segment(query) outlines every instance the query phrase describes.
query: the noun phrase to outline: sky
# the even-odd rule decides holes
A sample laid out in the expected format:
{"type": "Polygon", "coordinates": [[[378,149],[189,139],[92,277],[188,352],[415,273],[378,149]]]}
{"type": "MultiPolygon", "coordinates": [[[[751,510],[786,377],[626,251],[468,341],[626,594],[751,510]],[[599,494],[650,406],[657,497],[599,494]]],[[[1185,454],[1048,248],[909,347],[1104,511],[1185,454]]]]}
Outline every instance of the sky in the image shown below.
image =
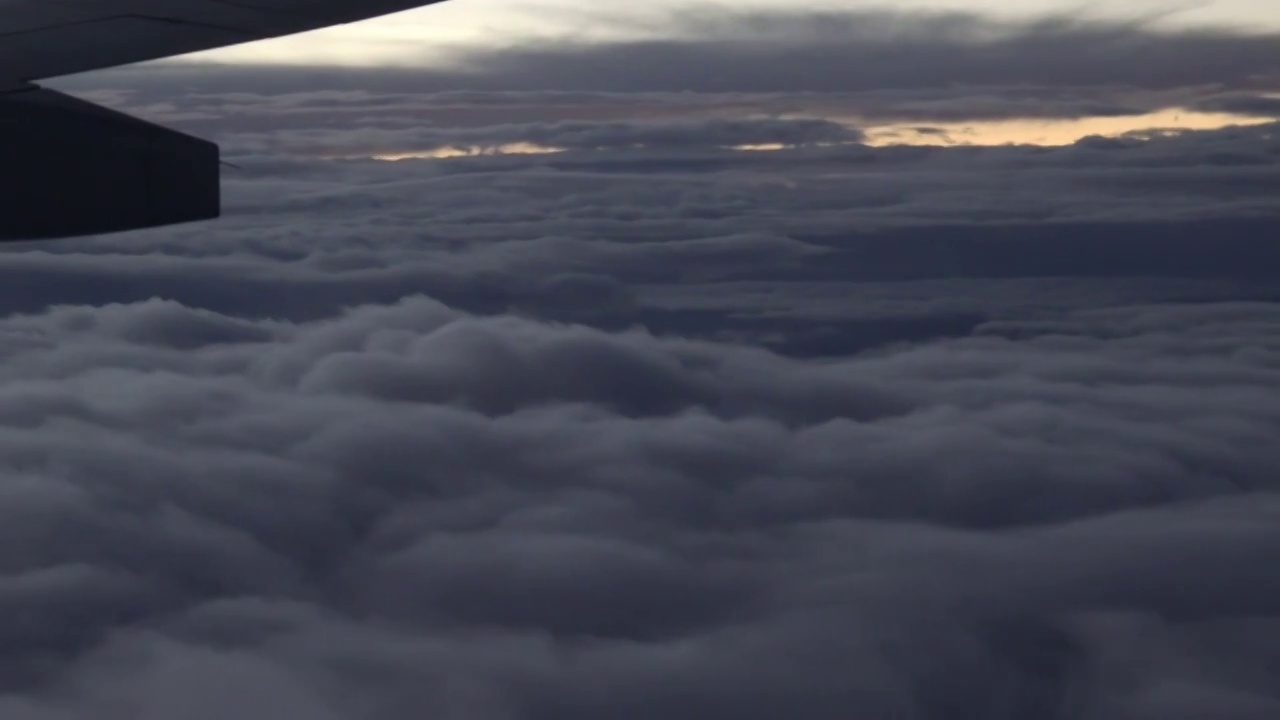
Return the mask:
{"type": "MultiPolygon", "coordinates": [[[[669,17],[680,14],[794,10],[798,4],[773,0],[739,0],[732,2],[709,0],[660,0],[603,9],[600,3],[583,0],[451,0],[443,3],[351,25],[201,54],[210,59],[240,62],[258,62],[379,64],[412,62],[423,57],[438,56],[456,45],[503,45],[535,38],[601,39],[663,35],[670,31],[669,17]]],[[[1101,19],[1150,20],[1165,28],[1220,26],[1252,31],[1280,29],[1280,14],[1269,0],[1137,0],[1125,3],[1083,2],[1073,0],[897,0],[893,2],[858,0],[811,0],[800,5],[805,11],[891,11],[970,12],[1005,19],[1025,19],[1067,13],[1101,19]]]]}
{"type": "Polygon", "coordinates": [[[1155,84],[1167,94],[1122,109],[1099,97],[1099,106],[1055,114],[1048,98],[1023,97],[1024,116],[954,118],[917,111],[910,117],[870,117],[857,106],[867,90],[893,92],[896,72],[932,69],[912,82],[942,92],[975,85],[1011,95],[1057,71],[1069,74],[1090,66],[1091,77],[1070,80],[1057,90],[1088,95],[1150,89],[1151,73],[1181,69],[1186,76],[1183,92],[1211,92],[1222,69],[1200,54],[1202,45],[1243,34],[1258,48],[1241,49],[1236,61],[1259,64],[1262,75],[1234,77],[1235,82],[1265,93],[1280,88],[1267,59],[1244,60],[1280,32],[1280,12],[1262,0],[1219,0],[1210,2],[1070,3],[1053,0],[1014,3],[991,0],[907,1],[890,4],[839,0],[817,0],[799,7],[770,0],[723,3],[674,0],[608,10],[580,0],[456,0],[357,24],[194,55],[188,62],[294,66],[385,67],[459,74],[455,87],[467,87],[468,75],[487,74],[487,64],[518,52],[539,54],[543,75],[515,81],[533,89],[602,89],[626,75],[667,75],[643,78],[653,87],[668,90],[761,90],[794,94],[800,84],[827,91],[841,87],[838,67],[851,74],[845,88],[865,91],[841,108],[791,107],[788,114],[825,117],[866,131],[867,141],[878,144],[1068,144],[1088,135],[1116,135],[1158,127],[1195,130],[1269,121],[1276,113],[1233,113],[1231,108],[1202,107],[1171,90],[1168,77],[1155,84]],[[709,59],[692,55],[713,45],[722,50],[755,45],[756,49],[726,64],[687,87],[689,65],[709,59]],[[1020,44],[1043,40],[1050,55],[1030,60],[1045,69],[1017,68],[1020,44]],[[602,53],[610,53],[627,67],[602,67],[602,53]],[[586,78],[598,66],[600,78],[586,78]]]}
{"type": "Polygon", "coordinates": [[[212,222],[0,248],[0,720],[318,719],[578,720],[672,718],[934,720],[1256,720],[1280,717],[1280,292],[1280,40],[1273,31],[1245,33],[1094,21],[994,19],[975,4],[960,14],[806,9],[677,14],[644,36],[575,43],[530,38],[455,49],[452,62],[354,66],[189,59],[62,78],[49,86],[222,144],[226,213],[212,222]],[[1197,129],[1176,125],[1192,112],[1234,118],[1197,129]],[[997,143],[991,125],[1044,135],[997,143]]]}

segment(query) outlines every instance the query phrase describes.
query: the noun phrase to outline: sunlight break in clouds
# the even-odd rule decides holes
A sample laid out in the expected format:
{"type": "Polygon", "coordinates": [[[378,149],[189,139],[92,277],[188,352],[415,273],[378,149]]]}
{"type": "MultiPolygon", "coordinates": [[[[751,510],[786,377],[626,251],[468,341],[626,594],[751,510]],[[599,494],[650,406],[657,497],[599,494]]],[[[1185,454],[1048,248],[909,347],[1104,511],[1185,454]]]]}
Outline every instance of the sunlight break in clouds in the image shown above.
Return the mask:
{"type": "Polygon", "coordinates": [[[439,159],[488,155],[527,154],[549,154],[563,152],[564,148],[545,146],[524,142],[504,143],[493,146],[457,146],[434,148],[429,150],[415,151],[411,150],[372,154],[372,159],[383,161],[397,161],[411,159],[439,159]]]}
{"type": "Polygon", "coordinates": [[[871,125],[865,129],[868,144],[877,145],[905,144],[910,145],[987,145],[1022,144],[1046,146],[1068,145],[1090,136],[1114,137],[1148,130],[1183,131],[1220,129],[1231,126],[1267,125],[1272,119],[1221,113],[1201,112],[1187,109],[1173,108],[1131,117],[1103,117],[1072,119],[1014,119],[994,121],[947,122],[933,123],[925,132],[918,129],[919,123],[881,126],[871,125]]]}

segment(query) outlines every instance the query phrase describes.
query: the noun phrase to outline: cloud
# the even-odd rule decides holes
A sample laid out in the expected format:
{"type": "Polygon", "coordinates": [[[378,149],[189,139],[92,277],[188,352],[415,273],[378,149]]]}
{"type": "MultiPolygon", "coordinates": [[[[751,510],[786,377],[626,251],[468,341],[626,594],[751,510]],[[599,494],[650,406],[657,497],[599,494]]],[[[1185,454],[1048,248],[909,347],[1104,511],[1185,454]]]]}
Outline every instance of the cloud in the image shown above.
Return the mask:
{"type": "MultiPolygon", "coordinates": [[[[261,84],[244,96],[172,89],[164,114],[227,118],[224,138],[240,170],[227,172],[228,215],[216,223],[2,248],[0,279],[0,717],[28,720],[298,716],[338,720],[697,717],[1054,718],[1272,717],[1276,709],[1280,534],[1276,488],[1280,323],[1275,291],[1276,126],[1094,138],[1066,147],[873,148],[828,122],[723,122],[691,111],[729,98],[689,100],[684,117],[482,123],[441,128],[412,121],[421,97],[330,89],[264,96],[261,84]],[[398,132],[396,143],[504,141],[536,130],[579,142],[558,155],[497,155],[393,163],[319,158],[315,148],[367,148],[398,132]],[[782,137],[802,147],[754,154],[720,146],[782,137]]],[[[470,108],[536,106],[537,95],[490,93],[455,99],[470,108]]],[[[115,102],[143,107],[159,87],[117,93],[115,102]]]]}
{"type": "Polygon", "coordinates": [[[500,125],[473,128],[443,128],[425,127],[395,128],[363,128],[352,130],[318,129],[310,133],[259,133],[238,135],[229,151],[235,152],[287,152],[317,155],[366,157],[410,152],[422,154],[451,149],[481,152],[502,151],[510,146],[529,145],[536,151],[617,149],[636,148],[670,149],[757,146],[801,147],[822,144],[856,143],[863,138],[859,131],[831,121],[814,119],[746,119],[742,120],[710,119],[637,122],[593,122],[567,121],[550,124],[500,125]]]}
{"type": "Polygon", "coordinates": [[[1257,94],[1237,93],[1235,94],[1226,94],[1204,99],[1199,105],[1203,108],[1216,111],[1223,111],[1245,115],[1257,115],[1263,117],[1274,117],[1280,114],[1280,97],[1269,94],[1257,94]]]}
{"type": "MultiPolygon", "coordinates": [[[[174,73],[198,83],[192,89],[245,90],[234,86],[255,75],[274,93],[322,82],[328,89],[381,91],[377,78],[410,84],[414,92],[446,91],[693,92],[824,92],[942,88],[957,85],[1007,87],[1126,87],[1154,90],[1202,86],[1241,87],[1274,78],[1280,63],[1273,36],[1211,29],[1159,30],[1143,22],[1094,21],[1062,14],[1025,22],[992,20],[977,14],[871,10],[821,11],[747,11],[723,7],[713,11],[688,11],[653,22],[663,29],[650,39],[580,42],[558,38],[553,42],[532,41],[514,47],[462,49],[448,66],[387,68],[232,68],[199,81],[199,65],[152,64],[139,72],[159,79],[174,73]],[[1190,65],[1179,60],[1192,53],[1205,61],[1190,65]]],[[[590,21],[598,26],[625,26],[635,19],[604,10],[590,21]]]]}
{"type": "Polygon", "coordinates": [[[82,717],[112,706],[127,714],[239,711],[252,717],[298,708],[333,717],[399,717],[408,710],[532,718],[554,713],[682,714],[710,709],[760,716],[788,707],[831,717],[855,704],[885,716],[944,717],[955,707],[1025,714],[1079,706],[1154,718],[1179,685],[1226,708],[1269,707],[1266,665],[1234,632],[1275,612],[1280,597],[1263,579],[1275,553],[1273,478],[1275,308],[1268,304],[1133,307],[1074,313],[1051,323],[1004,322],[974,336],[826,363],[782,358],[747,347],[466,315],[420,297],[305,324],[256,321],[256,335],[193,346],[187,339],[212,316],[163,301],[95,309],[67,308],[5,320],[3,330],[28,342],[9,348],[3,372],[7,602],[24,621],[8,626],[10,712],[17,717],[82,717]],[[1214,654],[1237,674],[1195,664],[1204,637],[1219,637],[1214,654]],[[795,659],[780,673],[777,654],[795,659]]]}
{"type": "Polygon", "coordinates": [[[502,89],[673,90],[712,91],[837,91],[937,87],[949,85],[1120,86],[1161,89],[1211,84],[1232,86],[1254,80],[1259,73],[1273,74],[1280,63],[1273,37],[1207,30],[1161,32],[1144,25],[1088,21],[1067,16],[1051,17],[1023,24],[998,22],[967,13],[851,12],[719,12],[688,12],[674,19],[679,29],[673,39],[597,44],[566,43],[491,53],[482,50],[458,60],[459,72],[477,86],[492,78],[513,85],[502,89]],[[1179,60],[1191,53],[1206,60],[1193,68],[1179,60]]]}
{"type": "MultiPolygon", "coordinates": [[[[686,118],[690,113],[730,120],[754,113],[766,116],[845,118],[919,124],[946,121],[1141,116],[1164,109],[1201,107],[1236,112],[1213,97],[1264,96],[1280,83],[1280,45],[1271,34],[1208,29],[1162,30],[1146,22],[1098,21],[1065,14],[1020,22],[994,20],[977,14],[875,10],[757,12],[727,8],[657,17],[602,10],[579,21],[641,39],[585,41],[565,37],[501,47],[460,47],[446,59],[412,60],[397,68],[315,68],[159,63],[56,81],[72,90],[130,90],[152,116],[212,129],[226,124],[287,125],[304,114],[313,128],[323,118],[347,128],[357,124],[369,103],[401,105],[440,127],[686,118]],[[177,82],[192,94],[177,101],[170,91],[177,82]]],[[[1276,114],[1254,103],[1240,112],[1272,118],[1276,114]]]]}

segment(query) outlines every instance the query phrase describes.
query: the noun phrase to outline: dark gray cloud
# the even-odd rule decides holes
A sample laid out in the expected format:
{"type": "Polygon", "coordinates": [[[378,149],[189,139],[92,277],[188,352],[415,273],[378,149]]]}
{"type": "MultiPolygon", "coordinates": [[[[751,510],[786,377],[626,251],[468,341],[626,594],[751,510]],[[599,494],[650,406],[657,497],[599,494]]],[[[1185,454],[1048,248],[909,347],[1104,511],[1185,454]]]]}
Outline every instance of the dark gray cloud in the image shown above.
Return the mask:
{"type": "MultiPolygon", "coordinates": [[[[267,96],[244,94],[147,90],[99,91],[100,97],[193,127],[226,117],[228,215],[214,223],[0,249],[0,717],[21,720],[308,717],[326,720],[655,718],[1066,718],[1273,717],[1278,705],[1280,529],[1275,470],[1280,464],[1280,330],[1276,126],[1091,139],[1063,148],[866,148],[832,124],[757,120],[727,124],[711,115],[479,122],[443,129],[411,123],[415,98],[329,88],[267,96]],[[566,153],[421,161],[321,160],[399,133],[394,143],[531,141],[533,129],[582,139],[566,153]],[[801,146],[774,154],[724,150],[768,135],[801,146]]],[[[536,105],[536,95],[490,93],[457,99],[461,107],[536,105]]]]}
{"type": "MultiPolygon", "coordinates": [[[[510,83],[505,89],[752,91],[832,91],[925,88],[951,85],[1114,86],[1165,89],[1202,85],[1236,86],[1256,82],[1259,75],[1274,77],[1280,66],[1280,52],[1272,35],[1206,30],[1163,32],[1142,23],[1113,23],[1058,16],[1021,24],[996,22],[970,13],[921,13],[873,11],[827,11],[739,12],[724,10],[683,13],[676,20],[686,36],[677,39],[610,43],[566,43],[497,52],[480,51],[457,60],[458,72],[478,86],[494,81],[510,83]],[[1200,58],[1199,63],[1185,63],[1188,56],[1200,58]]],[[[598,20],[610,20],[607,11],[598,20]]]]}
{"type": "Polygon", "coordinates": [[[1199,103],[1199,107],[1210,110],[1228,112],[1243,115],[1254,115],[1264,117],[1275,117],[1280,116],[1280,95],[1270,94],[1258,94],[1237,93],[1220,95],[1204,99],[1199,103]]]}
{"type": "Polygon", "coordinates": [[[866,707],[874,716],[947,717],[958,711],[1019,717],[1081,707],[1085,717],[1159,717],[1178,686],[1230,718],[1273,703],[1263,630],[1280,597],[1265,579],[1277,553],[1273,493],[1277,310],[1268,303],[1114,308],[1030,323],[1007,321],[966,338],[819,364],[740,347],[469,316],[420,297],[309,323],[247,322],[158,301],[94,309],[70,307],[6,320],[3,436],[5,514],[7,711],[13,717],[98,717],[105,706],[124,714],[322,712],[321,717],[396,718],[424,710],[480,717],[729,712],[760,718],[785,709],[823,718],[866,707]],[[232,341],[209,326],[254,328],[232,341]]]}

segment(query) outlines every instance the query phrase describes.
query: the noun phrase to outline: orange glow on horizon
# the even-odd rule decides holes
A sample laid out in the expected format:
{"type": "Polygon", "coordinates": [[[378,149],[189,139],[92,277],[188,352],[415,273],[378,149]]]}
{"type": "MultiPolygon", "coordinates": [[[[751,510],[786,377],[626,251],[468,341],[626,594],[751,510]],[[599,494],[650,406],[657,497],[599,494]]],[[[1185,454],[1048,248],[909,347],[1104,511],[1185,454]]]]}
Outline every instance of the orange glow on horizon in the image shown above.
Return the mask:
{"type": "Polygon", "coordinates": [[[951,146],[970,145],[977,146],[1022,145],[1055,146],[1071,145],[1085,137],[1096,135],[1113,137],[1153,129],[1186,131],[1223,129],[1227,127],[1268,124],[1280,119],[1219,113],[1202,112],[1173,108],[1140,115],[1119,117],[1092,117],[1077,119],[1018,119],[941,123],[900,123],[866,128],[867,144],[874,146],[909,145],[951,146]],[[917,129],[926,126],[930,129],[924,132],[917,129]]]}
{"type": "Polygon", "coordinates": [[[441,159],[463,157],[472,157],[488,155],[506,155],[550,154],[564,152],[564,148],[546,146],[525,142],[518,142],[491,146],[443,147],[424,150],[391,152],[375,154],[371,159],[392,162],[415,159],[441,159]]]}
{"type": "MultiPolygon", "coordinates": [[[[473,157],[489,155],[516,155],[553,154],[567,152],[567,148],[541,145],[527,142],[519,142],[490,146],[444,147],[413,151],[402,151],[373,154],[372,159],[390,162],[415,159],[441,159],[463,157],[473,157]]],[[[784,150],[791,146],[780,143],[734,145],[726,149],[748,152],[766,152],[784,150]]],[[[644,145],[637,145],[632,149],[643,149],[644,145]]],[[[834,143],[822,143],[819,145],[831,145],[834,143]]]]}

